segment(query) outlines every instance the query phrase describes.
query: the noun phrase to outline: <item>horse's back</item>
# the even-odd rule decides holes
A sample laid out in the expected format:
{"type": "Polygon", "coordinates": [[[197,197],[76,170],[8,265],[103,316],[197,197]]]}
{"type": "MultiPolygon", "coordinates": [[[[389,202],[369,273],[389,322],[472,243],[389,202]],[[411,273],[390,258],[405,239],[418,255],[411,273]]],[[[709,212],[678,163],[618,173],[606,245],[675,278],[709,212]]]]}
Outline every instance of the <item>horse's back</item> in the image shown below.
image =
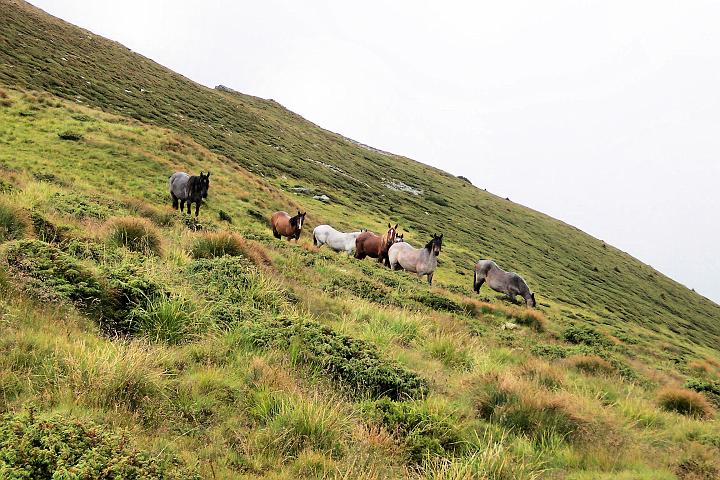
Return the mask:
{"type": "Polygon", "coordinates": [[[169,190],[177,196],[181,196],[190,177],[187,173],[178,171],[172,174],[169,178],[168,184],[169,190]]]}
{"type": "Polygon", "coordinates": [[[274,213],[273,213],[271,217],[271,222],[274,226],[277,222],[283,219],[288,220],[291,218],[289,214],[287,212],[283,211],[278,211],[274,213]]]}

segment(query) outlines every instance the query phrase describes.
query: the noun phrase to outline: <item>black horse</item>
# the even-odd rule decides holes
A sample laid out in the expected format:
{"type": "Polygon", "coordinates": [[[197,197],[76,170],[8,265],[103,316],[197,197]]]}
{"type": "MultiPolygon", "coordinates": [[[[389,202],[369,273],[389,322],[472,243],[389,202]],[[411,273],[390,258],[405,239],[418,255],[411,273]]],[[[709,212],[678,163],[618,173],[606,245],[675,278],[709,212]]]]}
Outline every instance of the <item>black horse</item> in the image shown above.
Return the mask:
{"type": "Polygon", "coordinates": [[[195,217],[197,218],[199,214],[199,210],[202,199],[206,199],[208,195],[210,171],[206,175],[201,171],[199,176],[191,176],[184,172],[176,172],[169,178],[169,189],[173,203],[173,208],[178,209],[178,202],[180,211],[183,212],[185,203],[187,201],[187,212],[191,214],[191,204],[195,202],[195,217]]]}

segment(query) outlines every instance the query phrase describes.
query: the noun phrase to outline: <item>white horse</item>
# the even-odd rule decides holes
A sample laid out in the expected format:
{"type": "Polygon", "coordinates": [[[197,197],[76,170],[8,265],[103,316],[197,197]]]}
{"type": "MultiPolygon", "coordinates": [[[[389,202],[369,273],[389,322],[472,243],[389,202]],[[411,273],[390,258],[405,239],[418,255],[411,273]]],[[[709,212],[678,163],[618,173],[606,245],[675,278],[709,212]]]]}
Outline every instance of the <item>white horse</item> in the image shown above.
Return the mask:
{"type": "Polygon", "coordinates": [[[479,260],[475,267],[473,287],[476,293],[479,293],[481,286],[487,281],[488,286],[493,290],[498,292],[505,293],[512,302],[515,302],[515,298],[518,294],[523,297],[528,307],[536,307],[535,295],[532,293],[524,279],[517,274],[512,272],[507,272],[498,267],[496,263],[490,260],[479,260]]]}
{"type": "Polygon", "coordinates": [[[328,225],[318,225],[313,231],[313,239],[314,245],[319,247],[325,244],[329,246],[333,250],[337,252],[344,251],[350,255],[354,252],[356,245],[356,238],[366,230],[357,231],[357,232],[344,233],[339,231],[328,225]]]}
{"type": "Polygon", "coordinates": [[[421,249],[417,249],[411,246],[406,242],[399,242],[392,245],[388,251],[388,256],[391,270],[399,269],[400,267],[407,271],[414,273],[420,278],[424,275],[427,275],[428,284],[432,284],[432,280],[434,272],[437,267],[437,257],[441,251],[443,235],[438,236],[433,233],[433,238],[421,249]]]}

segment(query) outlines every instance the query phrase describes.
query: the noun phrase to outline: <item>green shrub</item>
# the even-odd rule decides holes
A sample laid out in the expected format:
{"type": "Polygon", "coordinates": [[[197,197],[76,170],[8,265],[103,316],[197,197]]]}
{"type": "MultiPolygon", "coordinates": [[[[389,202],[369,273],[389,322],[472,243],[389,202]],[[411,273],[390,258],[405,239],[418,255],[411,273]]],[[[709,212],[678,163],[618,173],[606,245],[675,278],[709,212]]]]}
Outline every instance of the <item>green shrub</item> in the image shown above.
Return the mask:
{"type": "Polygon", "coordinates": [[[604,335],[591,327],[584,325],[569,325],[563,332],[563,338],[567,341],[574,344],[582,344],[592,346],[606,347],[611,345],[610,340],[604,335]]]}
{"type": "Polygon", "coordinates": [[[384,304],[392,304],[393,302],[390,296],[390,290],[386,287],[374,281],[343,273],[336,273],[324,283],[323,290],[330,295],[336,296],[344,292],[348,293],[375,303],[384,304]]]}
{"type": "Polygon", "coordinates": [[[161,242],[159,234],[156,227],[148,220],[135,217],[123,217],[111,220],[108,226],[109,229],[108,240],[112,245],[125,247],[132,251],[138,252],[149,255],[153,254],[156,255],[161,255],[161,242]]]}
{"type": "Polygon", "coordinates": [[[14,272],[25,288],[41,299],[52,301],[62,299],[72,302],[82,311],[95,320],[106,333],[119,334],[126,334],[134,332],[129,312],[138,305],[146,303],[148,299],[165,293],[162,288],[147,278],[137,266],[126,263],[106,267],[102,276],[97,276],[76,259],[55,247],[40,240],[23,240],[10,243],[4,251],[4,259],[10,270],[14,272]]]}
{"type": "Polygon", "coordinates": [[[65,132],[58,133],[58,137],[63,140],[75,141],[79,141],[84,137],[81,133],[69,131],[63,131],[65,132]]]}
{"type": "Polygon", "coordinates": [[[537,356],[554,360],[565,358],[569,355],[566,348],[560,345],[550,344],[536,344],[531,347],[531,353],[537,356]]]}
{"type": "Polygon", "coordinates": [[[450,415],[436,413],[423,401],[398,402],[387,399],[380,399],[369,406],[369,413],[374,420],[382,424],[391,432],[399,436],[407,450],[409,462],[417,465],[421,464],[430,457],[444,457],[453,456],[465,450],[467,445],[462,433],[457,427],[457,420],[450,415]]]}
{"type": "Polygon", "coordinates": [[[264,317],[242,324],[242,331],[246,341],[257,347],[290,350],[298,361],[321,368],[332,378],[351,390],[377,397],[386,396],[393,399],[422,397],[427,393],[428,388],[425,380],[391,360],[382,358],[375,346],[367,342],[338,333],[326,326],[310,320],[282,317],[270,318],[264,317]]]}
{"type": "Polygon", "coordinates": [[[116,433],[107,427],[60,416],[36,416],[33,412],[4,415],[0,424],[0,472],[3,478],[13,479],[30,478],[36,479],[85,478],[103,479],[120,478],[135,478],[200,479],[198,475],[184,468],[179,459],[166,453],[160,454],[133,448],[125,435],[116,433]]]}
{"type": "Polygon", "coordinates": [[[715,406],[720,407],[720,382],[705,380],[694,378],[688,378],[683,387],[706,395],[715,406]]]}
{"type": "Polygon", "coordinates": [[[129,320],[135,333],[156,342],[161,342],[169,344],[178,344],[192,339],[191,336],[200,332],[205,325],[203,315],[191,301],[178,296],[155,296],[145,303],[140,303],[129,312],[129,320]]]}
{"type": "Polygon", "coordinates": [[[193,242],[190,252],[191,256],[195,259],[221,257],[226,255],[233,256],[243,255],[245,248],[245,243],[243,238],[237,235],[229,232],[222,231],[198,235],[193,242]]]}
{"type": "Polygon", "coordinates": [[[279,312],[282,307],[286,306],[289,293],[272,280],[261,273],[254,264],[244,257],[221,257],[209,259],[201,259],[193,261],[188,268],[188,272],[192,279],[193,284],[198,285],[208,298],[213,298],[215,303],[230,305],[235,311],[257,310],[275,312],[279,312]]]}
{"type": "Polygon", "coordinates": [[[224,221],[231,224],[233,223],[233,220],[230,214],[229,214],[223,210],[219,210],[218,215],[218,217],[220,221],[224,221]]]}
{"type": "Polygon", "coordinates": [[[21,209],[12,205],[5,199],[0,202],[0,242],[19,239],[24,237],[30,229],[30,220],[25,212],[21,209]]]}
{"type": "Polygon", "coordinates": [[[700,394],[694,391],[680,388],[664,388],[658,395],[658,402],[661,408],[668,411],[673,411],[688,416],[702,418],[709,418],[713,416],[714,410],[708,401],[700,394]]]}
{"type": "MultiPolygon", "coordinates": [[[[108,207],[93,201],[86,196],[78,193],[71,193],[57,192],[52,196],[48,202],[48,206],[63,214],[71,215],[77,218],[82,219],[91,218],[89,219],[104,220],[110,215],[110,211],[108,207]]],[[[52,174],[45,174],[46,177],[52,174]]]]}
{"type": "Polygon", "coordinates": [[[22,240],[11,243],[4,252],[5,260],[11,270],[15,272],[28,288],[40,298],[51,300],[61,298],[72,302],[79,306],[82,310],[94,313],[99,313],[99,304],[106,302],[108,298],[108,293],[92,272],[87,269],[75,259],[56,248],[40,240],[22,240]]]}
{"type": "Polygon", "coordinates": [[[37,212],[32,212],[31,217],[32,224],[36,234],[37,238],[48,243],[62,243],[66,241],[71,228],[65,225],[57,225],[46,218],[37,212]]]}
{"type": "Polygon", "coordinates": [[[443,311],[452,313],[465,314],[469,313],[470,307],[459,303],[447,297],[428,291],[415,293],[411,298],[421,304],[434,310],[443,311]]]}

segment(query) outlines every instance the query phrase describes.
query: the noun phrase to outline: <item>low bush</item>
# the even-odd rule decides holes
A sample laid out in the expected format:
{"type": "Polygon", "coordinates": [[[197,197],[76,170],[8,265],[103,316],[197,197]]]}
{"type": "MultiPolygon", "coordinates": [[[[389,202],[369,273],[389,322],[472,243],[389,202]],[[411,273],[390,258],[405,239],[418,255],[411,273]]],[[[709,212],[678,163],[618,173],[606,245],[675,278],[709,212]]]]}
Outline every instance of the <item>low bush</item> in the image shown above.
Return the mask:
{"type": "Polygon", "coordinates": [[[108,238],[109,243],[115,246],[122,246],[132,251],[142,253],[148,255],[161,255],[161,242],[159,233],[154,225],[146,219],[134,217],[119,217],[110,221],[107,227],[109,231],[108,238]]]}
{"type": "Polygon", "coordinates": [[[658,397],[658,403],[662,409],[679,413],[683,415],[700,418],[709,418],[713,416],[714,411],[708,400],[699,393],[688,389],[668,387],[659,392],[658,397]]]}
{"type": "Polygon", "coordinates": [[[279,348],[285,350],[290,350],[296,360],[302,363],[321,368],[329,376],[343,385],[347,389],[376,397],[386,396],[393,399],[422,397],[428,392],[427,381],[393,361],[382,357],[375,346],[367,342],[338,333],[328,327],[313,321],[300,318],[295,319],[279,316],[270,320],[266,317],[242,324],[241,328],[244,338],[254,346],[262,348],[279,348]]]}
{"type": "Polygon", "coordinates": [[[185,468],[177,457],[133,448],[125,434],[117,433],[107,427],[56,415],[36,415],[31,412],[4,415],[0,424],[0,470],[3,478],[15,479],[26,478],[104,478],[143,478],[200,479],[199,475],[185,468]]]}
{"type": "Polygon", "coordinates": [[[218,213],[218,217],[220,221],[224,221],[231,224],[233,223],[233,220],[230,214],[221,209],[218,213]]]}
{"type": "Polygon", "coordinates": [[[720,382],[705,380],[694,378],[689,378],[683,386],[688,389],[704,394],[708,397],[710,401],[720,408],[720,382]]]}
{"type": "Polygon", "coordinates": [[[391,297],[391,292],[389,288],[375,281],[360,278],[349,274],[338,273],[329,278],[323,286],[323,290],[331,295],[336,296],[342,292],[346,292],[372,302],[386,305],[394,303],[391,297]]]}
{"type": "Polygon", "coordinates": [[[58,137],[63,140],[76,141],[80,141],[83,137],[82,133],[69,131],[63,131],[65,132],[58,133],[58,137]]]}
{"type": "Polygon", "coordinates": [[[425,306],[435,310],[461,314],[468,314],[470,307],[455,301],[447,297],[428,291],[419,292],[412,296],[412,299],[425,306]]]}
{"type": "Polygon", "coordinates": [[[22,238],[28,234],[30,230],[30,218],[24,210],[13,205],[6,200],[0,200],[0,243],[11,240],[16,240],[22,238]]]}
{"type": "Polygon", "coordinates": [[[145,303],[148,299],[165,293],[163,289],[146,277],[138,266],[124,263],[106,267],[102,276],[97,275],[72,256],[51,245],[39,240],[23,240],[10,243],[3,252],[4,261],[25,289],[40,299],[50,301],[67,300],[74,304],[82,311],[95,320],[106,333],[119,334],[133,333],[133,327],[128,313],[138,305],[145,303]]]}
{"type": "MultiPolygon", "coordinates": [[[[81,219],[90,219],[103,220],[109,217],[110,213],[110,209],[106,206],[95,202],[85,195],[77,193],[71,193],[57,192],[47,202],[48,206],[61,213],[69,215],[81,219]]],[[[44,174],[44,178],[48,178],[53,174],[44,174]]]]}
{"type": "Polygon", "coordinates": [[[552,360],[555,360],[565,358],[568,356],[568,352],[566,348],[560,345],[552,344],[536,344],[531,347],[530,351],[534,355],[552,360]]]}
{"type": "Polygon", "coordinates": [[[524,377],[534,381],[541,386],[550,390],[558,390],[564,383],[564,375],[559,369],[541,360],[532,358],[519,367],[519,373],[524,377]]]}
{"type": "Polygon", "coordinates": [[[611,363],[604,359],[596,355],[578,355],[569,357],[565,362],[571,367],[582,372],[593,375],[610,375],[615,373],[615,369],[611,363]]]}
{"type": "MultiPolygon", "coordinates": [[[[222,309],[229,306],[230,311],[255,310],[266,312],[279,312],[282,307],[286,306],[289,293],[270,278],[262,274],[254,264],[244,257],[223,257],[218,258],[194,260],[188,267],[188,272],[193,278],[193,284],[200,286],[207,297],[212,298],[217,305],[223,305],[222,309]]],[[[228,321],[236,320],[228,317],[228,321]]]]}
{"type": "Polygon", "coordinates": [[[527,435],[537,442],[553,434],[570,439],[584,439],[592,430],[592,422],[579,413],[573,399],[565,394],[539,389],[528,383],[509,376],[487,375],[482,380],[476,392],[476,407],[479,416],[484,419],[494,421],[505,427],[527,435]]]}
{"type": "Polygon", "coordinates": [[[463,433],[457,426],[457,422],[452,415],[435,411],[424,401],[410,401],[398,402],[387,399],[381,399],[368,406],[368,412],[372,419],[382,425],[400,438],[407,451],[409,463],[420,465],[431,457],[451,457],[464,451],[468,445],[464,438],[463,433]]]}
{"type": "Polygon", "coordinates": [[[73,302],[86,312],[100,313],[98,306],[108,300],[108,293],[92,272],[87,269],[75,259],[56,248],[40,240],[21,240],[9,244],[4,253],[4,259],[8,266],[24,284],[26,288],[41,299],[50,300],[64,299],[73,302]]]}
{"type": "Polygon", "coordinates": [[[563,338],[570,343],[577,344],[582,344],[592,346],[606,347],[611,345],[610,340],[604,335],[591,327],[584,325],[569,325],[563,332],[563,338]]]}
{"type": "Polygon", "coordinates": [[[38,212],[32,212],[31,217],[32,224],[37,238],[48,243],[54,243],[59,244],[65,242],[68,238],[71,227],[54,223],[38,212]]]}

